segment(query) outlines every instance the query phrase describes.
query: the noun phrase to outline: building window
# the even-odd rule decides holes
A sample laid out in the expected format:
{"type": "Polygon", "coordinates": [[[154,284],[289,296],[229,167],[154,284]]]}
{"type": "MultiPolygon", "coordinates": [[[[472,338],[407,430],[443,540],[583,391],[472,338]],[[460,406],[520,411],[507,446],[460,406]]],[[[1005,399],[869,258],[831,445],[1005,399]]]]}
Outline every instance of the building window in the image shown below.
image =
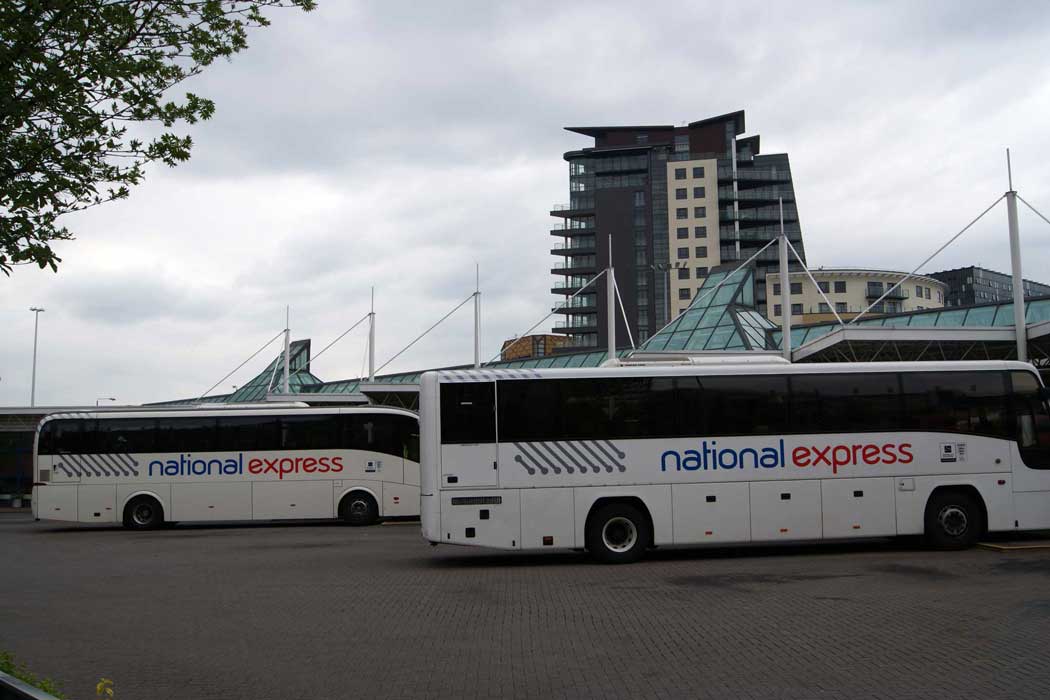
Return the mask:
{"type": "Polygon", "coordinates": [[[689,251],[688,247],[679,247],[677,250],[677,257],[679,260],[688,259],[689,255],[689,251]]]}
{"type": "Polygon", "coordinates": [[[775,304],[774,307],[774,316],[780,316],[782,308],[780,304],[775,304]]]}
{"type": "Polygon", "coordinates": [[[675,193],[675,198],[679,200],[687,199],[688,195],[687,188],[676,188],[675,193]]]}
{"type": "Polygon", "coordinates": [[[930,301],[931,297],[931,289],[927,287],[926,289],[925,287],[925,299],[930,301]]]}
{"type": "Polygon", "coordinates": [[[675,135],[674,140],[674,149],[676,153],[685,153],[689,152],[689,137],[687,133],[683,135],[675,135]]]}
{"type": "Polygon", "coordinates": [[[697,166],[692,168],[692,176],[695,178],[704,178],[704,166],[697,166]]]}
{"type": "Polygon", "coordinates": [[[676,208],[676,219],[688,219],[688,208],[676,208]]]}
{"type": "Polygon", "coordinates": [[[695,253],[696,257],[701,258],[706,258],[708,254],[706,246],[697,246],[695,249],[695,253]]]}
{"type": "Polygon", "coordinates": [[[696,278],[699,279],[706,277],[708,274],[708,267],[702,266],[696,268],[696,278]]]}
{"type": "Polygon", "coordinates": [[[693,228],[695,237],[700,238],[707,238],[707,226],[697,226],[693,228]]]}
{"type": "Polygon", "coordinates": [[[645,197],[645,193],[642,191],[635,191],[634,194],[634,207],[644,207],[646,202],[645,197]]]}
{"type": "Polygon", "coordinates": [[[773,287],[773,295],[776,296],[780,296],[781,294],[781,288],[780,284],[774,284],[773,287]]]}
{"type": "Polygon", "coordinates": [[[689,268],[678,268],[678,279],[682,280],[683,279],[690,279],[690,272],[689,268]]]}
{"type": "Polygon", "coordinates": [[[699,207],[694,207],[694,217],[698,218],[702,218],[706,217],[706,207],[701,206],[699,207]]]}
{"type": "Polygon", "coordinates": [[[687,168],[675,168],[674,175],[674,180],[682,180],[687,179],[687,168]]]}
{"type": "Polygon", "coordinates": [[[690,289],[686,288],[682,288],[678,290],[679,294],[679,299],[687,301],[691,299],[691,294],[690,289]]]}
{"type": "Polygon", "coordinates": [[[648,134],[636,134],[636,143],[640,145],[648,145],[648,138],[649,138],[648,134]]]}
{"type": "Polygon", "coordinates": [[[939,303],[943,303],[943,296],[942,291],[938,290],[937,293],[937,302],[939,303]]]}
{"type": "Polygon", "coordinates": [[[846,281],[834,281],[834,293],[846,293],[847,289],[846,288],[846,281]]]}
{"type": "Polygon", "coordinates": [[[700,186],[693,188],[693,198],[704,198],[706,195],[705,191],[705,187],[700,186]]]}
{"type": "Polygon", "coordinates": [[[791,315],[797,315],[801,316],[803,313],[803,305],[800,303],[792,303],[791,306],[791,315]]]}
{"type": "Polygon", "coordinates": [[[916,297],[921,299],[923,295],[922,287],[918,285],[915,287],[916,297]]]}
{"type": "Polygon", "coordinates": [[[825,293],[829,293],[830,289],[829,282],[825,281],[818,281],[818,287],[820,291],[825,293]]]}
{"type": "Polygon", "coordinates": [[[820,313],[830,313],[830,307],[825,303],[821,302],[818,306],[818,309],[820,313]]]}
{"type": "Polygon", "coordinates": [[[798,282],[791,282],[790,285],[790,293],[793,295],[802,295],[802,283],[798,282]]]}
{"type": "Polygon", "coordinates": [[[835,308],[838,313],[844,313],[848,311],[847,303],[843,302],[835,302],[835,308]]]}
{"type": "Polygon", "coordinates": [[[676,230],[676,235],[678,239],[684,239],[688,238],[688,227],[678,227],[676,230]]]}

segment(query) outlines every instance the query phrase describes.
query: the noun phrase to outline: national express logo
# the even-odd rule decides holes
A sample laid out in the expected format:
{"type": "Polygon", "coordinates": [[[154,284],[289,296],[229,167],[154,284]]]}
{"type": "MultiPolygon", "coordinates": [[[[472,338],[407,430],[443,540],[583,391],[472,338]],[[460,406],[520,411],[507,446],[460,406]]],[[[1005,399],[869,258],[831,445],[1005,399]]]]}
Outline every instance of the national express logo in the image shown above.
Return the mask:
{"type": "MultiPolygon", "coordinates": [[[[682,451],[667,450],[661,456],[660,471],[686,471],[757,468],[773,469],[787,466],[784,440],[780,439],[775,446],[731,448],[719,448],[715,440],[701,442],[698,450],[691,449],[682,451]]],[[[798,446],[792,449],[790,455],[790,463],[799,469],[829,467],[834,475],[840,468],[864,465],[907,463],[914,461],[910,443],[888,443],[878,444],[866,443],[862,444],[849,444],[798,446]]]]}
{"type": "Polygon", "coordinates": [[[282,457],[266,458],[254,457],[245,462],[243,453],[239,453],[236,458],[217,459],[192,458],[192,454],[180,454],[179,459],[155,460],[148,463],[148,476],[153,476],[155,472],[159,476],[241,476],[246,472],[252,475],[276,475],[280,481],[287,475],[341,472],[344,468],[342,457],[282,457]]]}

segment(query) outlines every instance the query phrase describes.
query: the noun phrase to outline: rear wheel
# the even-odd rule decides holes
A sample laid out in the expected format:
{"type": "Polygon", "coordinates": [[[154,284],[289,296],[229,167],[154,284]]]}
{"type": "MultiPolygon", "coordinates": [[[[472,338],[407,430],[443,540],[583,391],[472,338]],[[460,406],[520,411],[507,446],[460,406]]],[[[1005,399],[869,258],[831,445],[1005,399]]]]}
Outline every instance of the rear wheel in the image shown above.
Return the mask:
{"type": "Polygon", "coordinates": [[[157,528],[164,524],[164,518],[162,506],[156,499],[150,496],[138,496],[130,501],[125,508],[123,519],[124,526],[130,529],[145,530],[157,528]]]}
{"type": "Polygon", "coordinates": [[[638,561],[643,555],[651,540],[651,530],[648,520],[642,511],[635,507],[627,504],[614,503],[601,507],[589,519],[585,535],[588,552],[597,560],[606,563],[628,563],[638,561]]]}
{"type": "Polygon", "coordinates": [[[374,498],[366,492],[356,491],[345,496],[340,503],[340,517],[349,524],[355,526],[371,525],[377,522],[379,517],[377,504],[374,498]]]}
{"type": "Polygon", "coordinates": [[[927,542],[932,546],[939,549],[962,549],[972,547],[984,531],[985,526],[983,510],[975,497],[971,494],[964,491],[946,490],[933,494],[926,507],[924,532],[927,542]]]}

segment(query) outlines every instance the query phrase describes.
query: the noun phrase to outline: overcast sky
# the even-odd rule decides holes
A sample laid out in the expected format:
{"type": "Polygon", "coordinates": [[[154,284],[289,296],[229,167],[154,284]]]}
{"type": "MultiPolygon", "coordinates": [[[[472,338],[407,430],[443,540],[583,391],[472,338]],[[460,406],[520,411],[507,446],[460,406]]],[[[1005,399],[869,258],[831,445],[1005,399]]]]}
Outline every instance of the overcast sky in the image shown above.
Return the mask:
{"type": "MultiPolygon", "coordinates": [[[[550,207],[569,197],[564,151],[591,145],[587,138],[563,131],[566,125],[682,123],[744,108],[749,134],[761,134],[762,152],[790,154],[804,240],[811,266],[866,266],[910,270],[1006,190],[1004,148],[1012,147],[1016,189],[1050,216],[1050,6],[1046,3],[648,3],[367,3],[321,0],[317,12],[271,11],[273,25],[250,36],[250,49],[186,86],[218,103],[213,120],[184,129],[196,140],[192,160],[175,169],[155,166],[129,199],[66,219],[78,240],[60,246],[60,273],[22,267],[0,283],[0,405],[28,405],[34,305],[47,307],[40,320],[37,404],[91,404],[103,396],[131,403],[197,396],[283,328],[285,304],[291,305],[293,338],[313,338],[315,352],[367,312],[370,286],[376,287],[378,365],[472,292],[475,262],[480,263],[483,298],[483,360],[498,353],[501,341],[527,329],[550,309],[550,207]]],[[[1005,204],[925,268],[929,271],[974,264],[1009,272],[1005,204]]],[[[410,370],[473,361],[469,304],[386,370],[410,370]]],[[[1021,207],[1025,276],[1050,283],[1050,227],[1021,207]]],[[[325,381],[359,376],[367,336],[364,323],[313,365],[325,381]]],[[[217,390],[249,380],[279,351],[277,342],[217,390]]]]}

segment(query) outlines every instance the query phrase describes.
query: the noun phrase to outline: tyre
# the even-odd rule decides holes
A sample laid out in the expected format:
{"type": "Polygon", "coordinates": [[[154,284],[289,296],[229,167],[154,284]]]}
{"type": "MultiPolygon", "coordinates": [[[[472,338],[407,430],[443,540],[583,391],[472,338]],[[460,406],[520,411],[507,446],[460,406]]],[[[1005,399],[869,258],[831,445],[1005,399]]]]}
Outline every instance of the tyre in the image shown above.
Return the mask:
{"type": "Polygon", "coordinates": [[[366,492],[360,491],[354,491],[343,497],[340,503],[339,514],[341,519],[353,526],[362,526],[371,525],[377,522],[379,517],[377,504],[374,498],[366,492]]]}
{"type": "Polygon", "coordinates": [[[953,490],[936,492],[928,502],[925,513],[924,533],[926,541],[930,546],[940,549],[963,549],[973,546],[984,531],[985,526],[983,511],[979,502],[973,495],[963,491],[953,490]]]}
{"type": "Polygon", "coordinates": [[[139,496],[132,499],[124,509],[123,522],[124,526],[130,529],[143,530],[156,529],[164,524],[164,516],[161,504],[154,498],[150,496],[139,496]]]}
{"type": "Polygon", "coordinates": [[[594,558],[600,562],[617,564],[635,562],[642,558],[652,538],[651,527],[645,514],[637,507],[627,504],[613,503],[600,508],[589,518],[585,535],[587,549],[594,558]]]}

